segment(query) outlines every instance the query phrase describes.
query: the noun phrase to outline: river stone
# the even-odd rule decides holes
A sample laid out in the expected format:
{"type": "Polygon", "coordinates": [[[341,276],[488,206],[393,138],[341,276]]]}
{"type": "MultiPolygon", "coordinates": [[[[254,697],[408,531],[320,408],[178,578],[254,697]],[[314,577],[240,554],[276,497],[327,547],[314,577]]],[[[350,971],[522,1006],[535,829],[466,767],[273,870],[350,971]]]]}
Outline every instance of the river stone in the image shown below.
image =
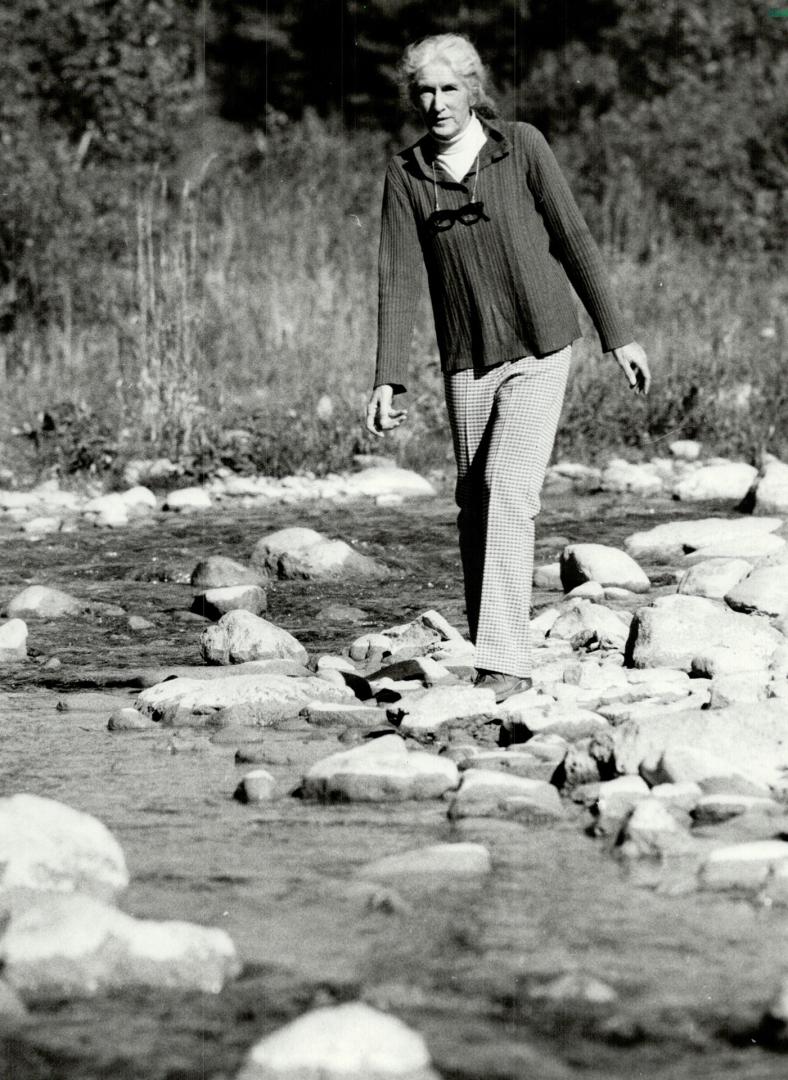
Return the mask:
{"type": "Polygon", "coordinates": [[[749,703],[754,704],[764,700],[769,696],[770,676],[766,671],[747,671],[721,674],[713,677],[711,681],[710,691],[709,708],[714,710],[726,707],[736,703],[749,703]]]}
{"type": "Polygon", "coordinates": [[[736,890],[755,891],[762,887],[776,868],[784,866],[788,857],[788,842],[781,840],[762,840],[741,843],[714,849],[701,863],[698,872],[701,887],[713,890],[736,890]]]}
{"type": "Polygon", "coordinates": [[[459,789],[450,802],[448,813],[450,819],[455,820],[470,817],[498,817],[531,823],[555,821],[563,816],[561,801],[556,788],[546,781],[532,780],[498,771],[481,769],[472,769],[464,772],[459,789]]]}
{"type": "Polygon", "coordinates": [[[433,740],[446,730],[456,725],[483,724],[495,715],[497,709],[494,692],[489,689],[461,686],[448,686],[414,692],[391,707],[388,712],[391,720],[398,725],[401,733],[426,742],[433,740]]]}
{"type": "MultiPolygon", "coordinates": [[[[142,690],[135,704],[139,711],[167,724],[178,723],[191,716],[217,720],[220,727],[222,713],[230,709],[247,710],[245,722],[251,725],[263,725],[285,717],[296,716],[301,709],[315,700],[317,694],[325,702],[351,702],[356,700],[348,687],[335,687],[313,676],[301,677],[263,673],[237,675],[232,678],[212,680],[183,677],[169,679],[142,690]]],[[[239,716],[237,722],[241,724],[243,717],[239,716]]]]}
{"type": "Polygon", "coordinates": [[[663,800],[652,797],[646,797],[635,805],[622,827],[616,842],[621,854],[626,857],[657,857],[691,850],[694,845],[686,830],[680,825],[663,800]]]}
{"type": "Polygon", "coordinates": [[[499,707],[499,714],[503,728],[510,733],[514,743],[522,743],[537,735],[558,735],[570,743],[608,728],[608,722],[603,716],[590,710],[556,703],[551,703],[541,706],[532,703],[520,708],[516,700],[517,695],[504,703],[503,707],[499,707]]]}
{"type": "Polygon", "coordinates": [[[534,568],[533,575],[533,587],[549,591],[563,591],[563,587],[561,575],[561,563],[557,561],[555,562],[539,565],[534,568]]]}
{"type": "Polygon", "coordinates": [[[573,588],[566,593],[568,599],[580,598],[594,600],[601,600],[605,598],[606,590],[602,585],[595,581],[587,581],[573,588]]]}
{"type": "Polygon", "coordinates": [[[700,596],[711,599],[721,599],[743,579],[752,570],[752,564],[744,559],[715,558],[701,561],[686,570],[679,579],[677,590],[679,594],[700,596]]]}
{"type": "Polygon", "coordinates": [[[235,977],[241,970],[232,941],[224,931],[175,921],[159,922],[137,919],[86,895],[45,895],[12,908],[10,921],[0,941],[0,958],[6,980],[25,1000],[37,1002],[95,996],[103,992],[141,987],[220,993],[227,979],[235,977]]]}
{"type": "Polygon", "coordinates": [[[567,664],[564,668],[561,680],[566,684],[586,689],[599,689],[603,690],[615,687],[627,687],[631,684],[627,671],[618,664],[600,663],[590,660],[576,660],[567,664]]]}
{"type": "Polygon", "coordinates": [[[683,561],[684,565],[691,566],[697,562],[713,558],[742,558],[753,562],[784,555],[786,548],[786,540],[780,535],[767,533],[748,537],[741,537],[735,540],[720,540],[699,548],[685,556],[683,561]]]}
{"type": "Polygon", "coordinates": [[[489,851],[483,844],[465,842],[461,843],[440,843],[383,857],[365,865],[358,873],[361,878],[369,880],[383,880],[406,877],[435,877],[441,882],[451,878],[486,875],[491,872],[492,866],[489,851]]]}
{"type": "Polygon", "coordinates": [[[564,756],[566,744],[561,748],[552,760],[520,748],[515,749],[509,748],[482,751],[477,747],[473,747],[473,752],[459,757],[452,755],[461,771],[472,769],[484,769],[497,771],[529,779],[550,780],[557,766],[564,756]]]}
{"type": "Polygon", "coordinates": [[[656,469],[651,463],[631,463],[621,459],[613,459],[603,471],[601,476],[600,487],[604,491],[636,494],[645,497],[661,494],[664,489],[664,483],[656,469]]]}
{"type": "Polygon", "coordinates": [[[547,634],[551,639],[570,640],[580,633],[594,634],[600,642],[612,647],[623,649],[629,633],[629,622],[616,612],[605,606],[588,600],[576,599],[567,602],[556,620],[552,624],[547,634]]]}
{"type": "Polygon", "coordinates": [[[308,723],[318,727],[330,727],[340,725],[353,728],[367,728],[388,725],[386,710],[377,707],[353,702],[332,703],[320,701],[312,701],[298,713],[308,723]]]}
{"type": "Polygon", "coordinates": [[[380,801],[439,798],[447,791],[456,788],[459,782],[459,773],[454,762],[423,751],[409,751],[402,739],[395,735],[376,739],[371,742],[327,757],[313,765],[303,777],[303,796],[333,801],[380,801]]]}
{"type": "Polygon", "coordinates": [[[757,614],[779,618],[788,614],[788,563],[757,567],[725,595],[725,601],[733,610],[749,614],[757,614]]]}
{"type": "Polygon", "coordinates": [[[711,518],[663,523],[648,530],[637,532],[628,536],[624,542],[625,550],[636,559],[645,557],[669,560],[699,549],[706,548],[713,544],[724,543],[733,548],[739,545],[744,549],[752,539],[774,532],[782,526],[782,519],[776,517],[766,518],[741,517],[737,518],[711,518]]]}
{"type": "Polygon", "coordinates": [[[408,655],[420,655],[428,652],[432,653],[438,647],[446,643],[466,647],[470,645],[447,619],[437,611],[429,609],[410,622],[387,628],[382,633],[390,640],[392,651],[396,657],[400,653],[403,659],[408,655]]]}
{"type": "Polygon", "coordinates": [[[307,650],[287,631],[249,611],[235,610],[223,615],[216,624],[205,629],[201,637],[201,651],[205,662],[215,664],[229,664],[267,658],[291,659],[306,664],[307,650]]]}
{"type": "Polygon", "coordinates": [[[216,621],[223,615],[235,610],[246,610],[255,615],[262,615],[267,609],[267,596],[265,590],[257,585],[236,585],[212,588],[195,596],[192,602],[191,611],[216,621]]]}
{"type": "Polygon", "coordinates": [[[684,781],[682,782],[664,782],[656,784],[651,788],[650,797],[661,801],[668,806],[684,812],[691,813],[693,809],[704,793],[699,784],[693,781],[684,781]]]}
{"type": "Polygon", "coordinates": [[[696,803],[692,813],[694,820],[699,824],[714,824],[747,814],[760,814],[768,816],[780,816],[786,814],[786,807],[780,805],[772,799],[760,796],[751,796],[733,793],[716,793],[702,796],[696,803]]]}
{"type": "Polygon", "coordinates": [[[107,726],[109,731],[135,731],[153,728],[153,721],[133,707],[125,707],[116,710],[110,715],[107,726]]]}
{"type": "Polygon", "coordinates": [[[651,783],[693,781],[701,783],[708,778],[742,776],[761,789],[778,783],[784,769],[788,768],[788,702],[771,699],[760,703],[755,710],[749,705],[734,705],[714,711],[694,710],[662,715],[652,715],[642,721],[630,720],[606,734],[612,743],[616,767],[619,773],[636,774],[646,767],[651,783]]]}
{"type": "Polygon", "coordinates": [[[97,525],[109,527],[123,527],[129,523],[129,506],[120,493],[108,493],[96,497],[88,501],[84,506],[82,510],[84,516],[97,525]]]}
{"type": "Polygon", "coordinates": [[[236,1080],[441,1080],[431,1067],[428,1050],[422,1037],[395,1017],[359,1002],[312,1010],[253,1045],[236,1080]]]}
{"type": "Polygon", "coordinates": [[[645,781],[639,776],[631,775],[623,775],[607,781],[603,781],[599,783],[594,807],[596,812],[601,819],[609,820],[620,819],[632,811],[636,804],[649,796],[649,788],[645,781]]]}
{"type": "Polygon", "coordinates": [[[788,464],[772,458],[766,464],[763,473],[756,487],[754,512],[758,514],[788,514],[788,464]]]}
{"type": "Polygon", "coordinates": [[[0,663],[10,663],[25,659],[27,655],[27,642],[28,632],[26,623],[21,618],[13,618],[0,626],[0,663]]]}
{"type": "Polygon", "coordinates": [[[448,682],[456,684],[457,680],[445,666],[427,656],[419,656],[387,664],[366,676],[375,691],[374,684],[376,680],[384,679],[395,680],[416,680],[424,686],[429,687],[448,682]]]}
{"type": "Polygon", "coordinates": [[[726,646],[751,650],[764,656],[764,667],[780,642],[780,635],[765,623],[732,611],[714,601],[695,596],[669,595],[658,598],[650,606],[641,608],[635,613],[628,650],[633,666],[639,668],[666,666],[690,671],[695,656],[711,648],[726,646]]]}
{"type": "Polygon", "coordinates": [[[611,546],[593,543],[568,544],[562,552],[560,563],[562,584],[566,592],[586,583],[594,582],[604,586],[619,586],[636,593],[648,592],[651,584],[647,576],[633,558],[625,552],[611,546]]]}
{"type": "Polygon", "coordinates": [[[143,485],[135,485],[121,492],[120,496],[127,508],[135,515],[147,514],[153,511],[157,508],[157,501],[156,496],[151,489],[143,485]]]}
{"type": "Polygon", "coordinates": [[[684,502],[698,502],[716,500],[741,502],[745,497],[756,480],[758,473],[754,467],[742,462],[727,462],[723,464],[710,464],[697,468],[678,482],[673,489],[673,496],[684,502]]]}
{"type": "Polygon", "coordinates": [[[207,509],[212,506],[211,498],[205,488],[193,486],[174,490],[167,493],[163,505],[163,509],[171,511],[184,512],[207,509]]]}
{"type": "Polygon", "coordinates": [[[30,618],[61,618],[84,614],[88,606],[86,602],[58,589],[40,585],[30,585],[14,596],[7,605],[6,612],[9,617],[30,618]]]}
{"type": "Polygon", "coordinates": [[[343,540],[331,540],[314,530],[301,527],[292,527],[276,531],[263,537],[255,546],[251,559],[254,566],[282,579],[323,579],[341,577],[361,577],[372,578],[385,576],[388,572],[386,568],[371,558],[355,551],[343,540]]]}
{"type": "Polygon", "coordinates": [[[128,885],[129,878],[122,849],[110,832],[98,819],[55,800],[29,794],[17,794],[0,800],[0,907],[4,891],[21,888],[62,892],[80,891],[104,899],[111,899],[128,885]]]}
{"type": "Polygon", "coordinates": [[[669,444],[668,449],[673,457],[685,461],[695,461],[699,458],[702,448],[701,443],[696,440],[685,439],[683,440],[675,440],[669,444]]]}
{"type": "Polygon", "coordinates": [[[271,773],[263,769],[257,769],[251,771],[244,776],[238,785],[234,793],[234,798],[241,803],[253,803],[273,800],[276,793],[276,779],[271,773]]]}
{"type": "Polygon", "coordinates": [[[214,555],[198,562],[191,573],[190,580],[192,587],[201,591],[217,588],[244,585],[261,585],[265,577],[255,570],[228,557],[214,555]]]}
{"type": "Polygon", "coordinates": [[[345,478],[344,486],[348,494],[355,497],[364,496],[375,498],[392,495],[407,497],[431,497],[436,495],[436,490],[428,480],[416,472],[394,466],[380,466],[364,469],[360,472],[345,478]]]}

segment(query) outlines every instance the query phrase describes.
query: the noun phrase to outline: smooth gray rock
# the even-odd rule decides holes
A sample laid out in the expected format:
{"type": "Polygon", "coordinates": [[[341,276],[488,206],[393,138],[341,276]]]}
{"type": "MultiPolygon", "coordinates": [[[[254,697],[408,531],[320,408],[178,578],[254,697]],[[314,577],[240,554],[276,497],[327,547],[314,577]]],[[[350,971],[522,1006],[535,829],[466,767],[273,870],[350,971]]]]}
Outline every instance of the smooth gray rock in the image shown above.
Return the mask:
{"type": "Polygon", "coordinates": [[[314,530],[301,527],[291,527],[266,535],[256,544],[252,554],[252,565],[274,576],[285,579],[320,579],[346,577],[378,578],[388,575],[388,569],[373,559],[355,551],[343,540],[331,540],[314,530]]]}
{"type": "Polygon", "coordinates": [[[236,610],[223,615],[216,624],[205,629],[200,640],[202,656],[208,664],[230,664],[269,658],[289,659],[306,664],[307,650],[286,630],[248,611],[236,610]]]}
{"type": "Polygon", "coordinates": [[[752,563],[742,559],[717,558],[700,561],[685,571],[679,580],[677,590],[680,594],[700,596],[711,599],[721,599],[743,579],[752,570],[752,563]]]}
{"type": "Polygon", "coordinates": [[[310,724],[319,727],[330,727],[341,725],[348,727],[365,728],[388,725],[385,709],[353,702],[330,703],[321,701],[313,701],[303,708],[299,714],[310,724]]]}
{"type": "Polygon", "coordinates": [[[632,534],[625,539],[624,546],[628,553],[636,559],[647,557],[651,558],[674,559],[688,553],[719,543],[724,543],[745,548],[750,540],[775,532],[783,523],[780,517],[762,518],[741,517],[733,518],[720,518],[716,517],[684,521],[667,522],[646,530],[632,534]]]}
{"type": "Polygon", "coordinates": [[[204,488],[194,486],[174,490],[167,493],[164,500],[163,509],[178,512],[185,512],[207,510],[213,505],[209,494],[204,488]]]}
{"type": "Polygon", "coordinates": [[[733,610],[747,614],[758,614],[778,618],[788,615],[788,564],[778,564],[758,567],[725,594],[725,601],[733,610]]]}
{"type": "Polygon", "coordinates": [[[749,795],[719,793],[700,796],[691,812],[694,819],[698,824],[714,824],[747,814],[759,814],[771,817],[785,816],[788,809],[769,798],[749,795]]]}
{"type": "Polygon", "coordinates": [[[764,622],[732,611],[716,602],[698,596],[668,595],[655,600],[650,606],[638,609],[635,614],[628,651],[633,666],[637,668],[664,666],[690,671],[696,655],[719,646],[748,649],[763,655],[766,667],[770,657],[780,643],[780,635],[764,622]]]}
{"type": "Polygon", "coordinates": [[[27,642],[28,632],[26,623],[21,618],[13,618],[0,625],[0,663],[15,663],[27,659],[27,642]]]}
{"type": "Polygon", "coordinates": [[[193,597],[191,611],[213,620],[218,620],[223,615],[235,610],[246,610],[255,615],[262,615],[267,609],[267,593],[260,585],[235,585],[209,589],[193,597]]]}
{"type": "Polygon", "coordinates": [[[246,774],[239,783],[234,793],[234,798],[238,801],[244,803],[252,803],[270,801],[275,797],[277,784],[274,776],[265,769],[255,769],[246,774]]]}
{"type": "Polygon", "coordinates": [[[545,781],[527,779],[491,770],[472,769],[465,772],[459,789],[450,802],[448,815],[453,820],[470,817],[498,817],[530,823],[550,822],[558,820],[564,815],[557,789],[545,781]]]}
{"type": "Polygon", "coordinates": [[[344,487],[348,494],[354,497],[363,496],[374,498],[393,495],[410,498],[417,497],[434,497],[437,491],[428,480],[414,471],[393,466],[378,466],[364,469],[356,474],[348,476],[344,479],[344,487]]]}
{"type": "Polygon", "coordinates": [[[389,716],[399,727],[401,733],[425,742],[432,741],[445,731],[459,724],[466,727],[469,723],[483,724],[494,716],[497,708],[493,690],[462,686],[448,686],[414,692],[392,706],[388,711],[389,716]]]}
{"type": "Polygon", "coordinates": [[[788,764],[788,702],[768,700],[756,706],[736,705],[718,710],[692,710],[628,721],[607,733],[612,745],[616,768],[620,773],[635,774],[646,769],[651,783],[693,781],[700,783],[710,778],[741,776],[763,789],[778,782],[788,764]]]}
{"type": "Polygon", "coordinates": [[[775,514],[788,515],[788,464],[773,458],[766,464],[762,475],[757,484],[755,495],[755,505],[754,512],[758,514],[775,514]]]}
{"type": "Polygon", "coordinates": [[[88,607],[88,603],[61,590],[41,585],[32,585],[27,587],[13,597],[7,605],[6,611],[9,618],[36,618],[45,619],[70,617],[84,614],[88,607]]]}
{"type": "Polygon", "coordinates": [[[668,808],[663,800],[649,796],[636,804],[623,825],[617,841],[621,854],[627,857],[651,857],[682,853],[692,850],[694,845],[685,828],[680,825],[675,816],[668,808]]]}
{"type": "Polygon", "coordinates": [[[458,877],[476,877],[491,873],[492,865],[489,850],[482,844],[466,842],[462,843],[440,843],[383,857],[365,865],[358,873],[361,878],[369,880],[386,880],[411,877],[420,878],[427,877],[436,878],[441,882],[458,877]]]}
{"type": "Polygon", "coordinates": [[[603,586],[619,586],[636,593],[648,592],[650,585],[649,578],[632,557],[625,552],[611,546],[593,543],[568,544],[562,552],[560,562],[561,581],[566,592],[589,582],[596,582],[603,586]]]}
{"type": "Polygon", "coordinates": [[[109,731],[136,731],[150,729],[154,726],[153,721],[133,707],[125,707],[116,710],[110,715],[107,726],[109,731]]]}
{"type": "Polygon", "coordinates": [[[11,917],[0,941],[0,956],[6,981],[27,1000],[40,1002],[94,996],[99,993],[143,987],[219,993],[226,981],[241,972],[233,943],[224,931],[174,921],[164,922],[136,919],[87,895],[42,894],[40,898],[12,909],[11,917]]]}
{"type": "Polygon", "coordinates": [[[742,462],[727,462],[723,464],[709,464],[692,471],[674,486],[673,493],[675,497],[684,502],[699,502],[717,500],[740,502],[747,494],[757,478],[757,471],[754,467],[742,462]]]}
{"type": "Polygon", "coordinates": [[[600,643],[611,647],[623,649],[629,633],[629,617],[625,618],[606,606],[583,599],[574,599],[565,603],[558,617],[552,624],[547,634],[548,638],[569,641],[579,634],[587,633],[595,636],[600,643]]]}
{"type": "Polygon", "coordinates": [[[104,899],[111,899],[128,885],[129,877],[122,849],[107,828],[97,819],[58,801],[30,794],[17,794],[0,799],[0,906],[4,890],[24,889],[68,892],[78,891],[104,899]]]}
{"type": "Polygon", "coordinates": [[[203,591],[210,589],[244,585],[262,585],[266,577],[250,567],[227,557],[214,555],[198,562],[191,573],[190,582],[193,588],[203,591]]]}
{"type": "Polygon", "coordinates": [[[360,1002],[314,1009],[255,1044],[249,1052],[236,1080],[441,1080],[431,1067],[429,1054],[423,1038],[395,1017],[360,1002]]]}
{"type": "Polygon", "coordinates": [[[304,797],[333,801],[394,801],[438,798],[459,784],[459,773],[453,761],[421,751],[409,751],[401,738],[395,735],[376,739],[369,743],[324,758],[309,769],[304,777],[302,788],[304,797]]]}
{"type": "Polygon", "coordinates": [[[759,840],[724,846],[713,850],[702,862],[698,869],[699,882],[702,888],[719,891],[738,890],[753,892],[762,887],[777,868],[785,865],[788,858],[788,842],[781,840],[759,840]]]}

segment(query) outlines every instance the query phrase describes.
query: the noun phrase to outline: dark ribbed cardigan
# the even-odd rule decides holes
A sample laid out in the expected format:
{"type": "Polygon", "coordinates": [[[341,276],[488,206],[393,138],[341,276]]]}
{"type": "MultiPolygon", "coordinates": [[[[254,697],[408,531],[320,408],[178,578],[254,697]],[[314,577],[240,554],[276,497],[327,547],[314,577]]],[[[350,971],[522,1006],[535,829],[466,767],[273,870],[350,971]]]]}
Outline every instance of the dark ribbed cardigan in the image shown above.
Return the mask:
{"type": "Polygon", "coordinates": [[[569,281],[573,286],[597,328],[604,352],[631,341],[633,336],[618,309],[597,247],[545,137],[530,124],[482,120],[488,137],[479,157],[475,197],[483,201],[485,217],[467,225],[460,221],[436,232],[427,223],[435,207],[435,174],[440,209],[457,209],[471,201],[476,173],[475,164],[460,184],[436,167],[433,175],[431,139],[427,136],[391,159],[385,179],[379,260],[378,352],[374,386],[389,384],[404,391],[415,315],[421,288],[421,263],[426,266],[442,369],[448,373],[468,368],[484,368],[529,355],[543,356],[561,349],[581,335],[569,281]]]}

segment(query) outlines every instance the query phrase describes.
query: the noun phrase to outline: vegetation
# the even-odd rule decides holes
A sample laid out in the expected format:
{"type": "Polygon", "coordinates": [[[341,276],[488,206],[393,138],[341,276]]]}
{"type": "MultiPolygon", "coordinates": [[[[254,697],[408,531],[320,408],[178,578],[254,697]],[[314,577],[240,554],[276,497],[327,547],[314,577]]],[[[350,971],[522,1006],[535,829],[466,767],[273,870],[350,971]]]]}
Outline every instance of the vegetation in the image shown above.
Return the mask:
{"type": "MultiPolygon", "coordinates": [[[[170,457],[195,477],[222,466],[275,473],[340,469],[369,444],[360,427],[375,347],[377,227],[386,155],[416,134],[403,120],[391,71],[405,41],[434,30],[468,29],[491,65],[504,115],[530,119],[548,133],[607,255],[619,295],[654,363],[656,382],[648,402],[634,401],[589,332],[579,346],[557,450],[563,456],[662,452],[673,437],[698,437],[712,450],[757,461],[764,451],[788,454],[788,393],[783,376],[788,298],[778,270],[786,225],[785,79],[785,20],[773,19],[760,0],[699,0],[690,4],[645,0],[636,10],[621,0],[582,0],[568,23],[544,0],[461,5],[397,0],[325,3],[181,0],[7,0],[0,15],[0,32],[9,45],[0,78],[0,378],[4,382],[0,444],[30,446],[37,469],[112,473],[133,457],[170,457]]],[[[425,298],[415,332],[409,424],[389,442],[404,463],[444,465],[449,451],[431,319],[425,298]]]]}

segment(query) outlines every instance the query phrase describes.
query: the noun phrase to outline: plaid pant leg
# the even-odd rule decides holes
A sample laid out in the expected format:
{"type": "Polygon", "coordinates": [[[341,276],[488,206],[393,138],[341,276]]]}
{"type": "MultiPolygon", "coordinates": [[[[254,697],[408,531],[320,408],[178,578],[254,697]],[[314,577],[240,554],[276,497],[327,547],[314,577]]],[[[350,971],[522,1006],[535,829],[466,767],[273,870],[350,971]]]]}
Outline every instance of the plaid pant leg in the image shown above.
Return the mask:
{"type": "Polygon", "coordinates": [[[446,394],[457,462],[457,500],[460,510],[458,521],[470,634],[477,647],[476,667],[521,676],[529,674],[531,665],[529,625],[533,566],[534,518],[540,508],[539,496],[559,421],[571,354],[570,347],[543,359],[528,357],[479,373],[464,371],[446,377],[446,394]]]}

